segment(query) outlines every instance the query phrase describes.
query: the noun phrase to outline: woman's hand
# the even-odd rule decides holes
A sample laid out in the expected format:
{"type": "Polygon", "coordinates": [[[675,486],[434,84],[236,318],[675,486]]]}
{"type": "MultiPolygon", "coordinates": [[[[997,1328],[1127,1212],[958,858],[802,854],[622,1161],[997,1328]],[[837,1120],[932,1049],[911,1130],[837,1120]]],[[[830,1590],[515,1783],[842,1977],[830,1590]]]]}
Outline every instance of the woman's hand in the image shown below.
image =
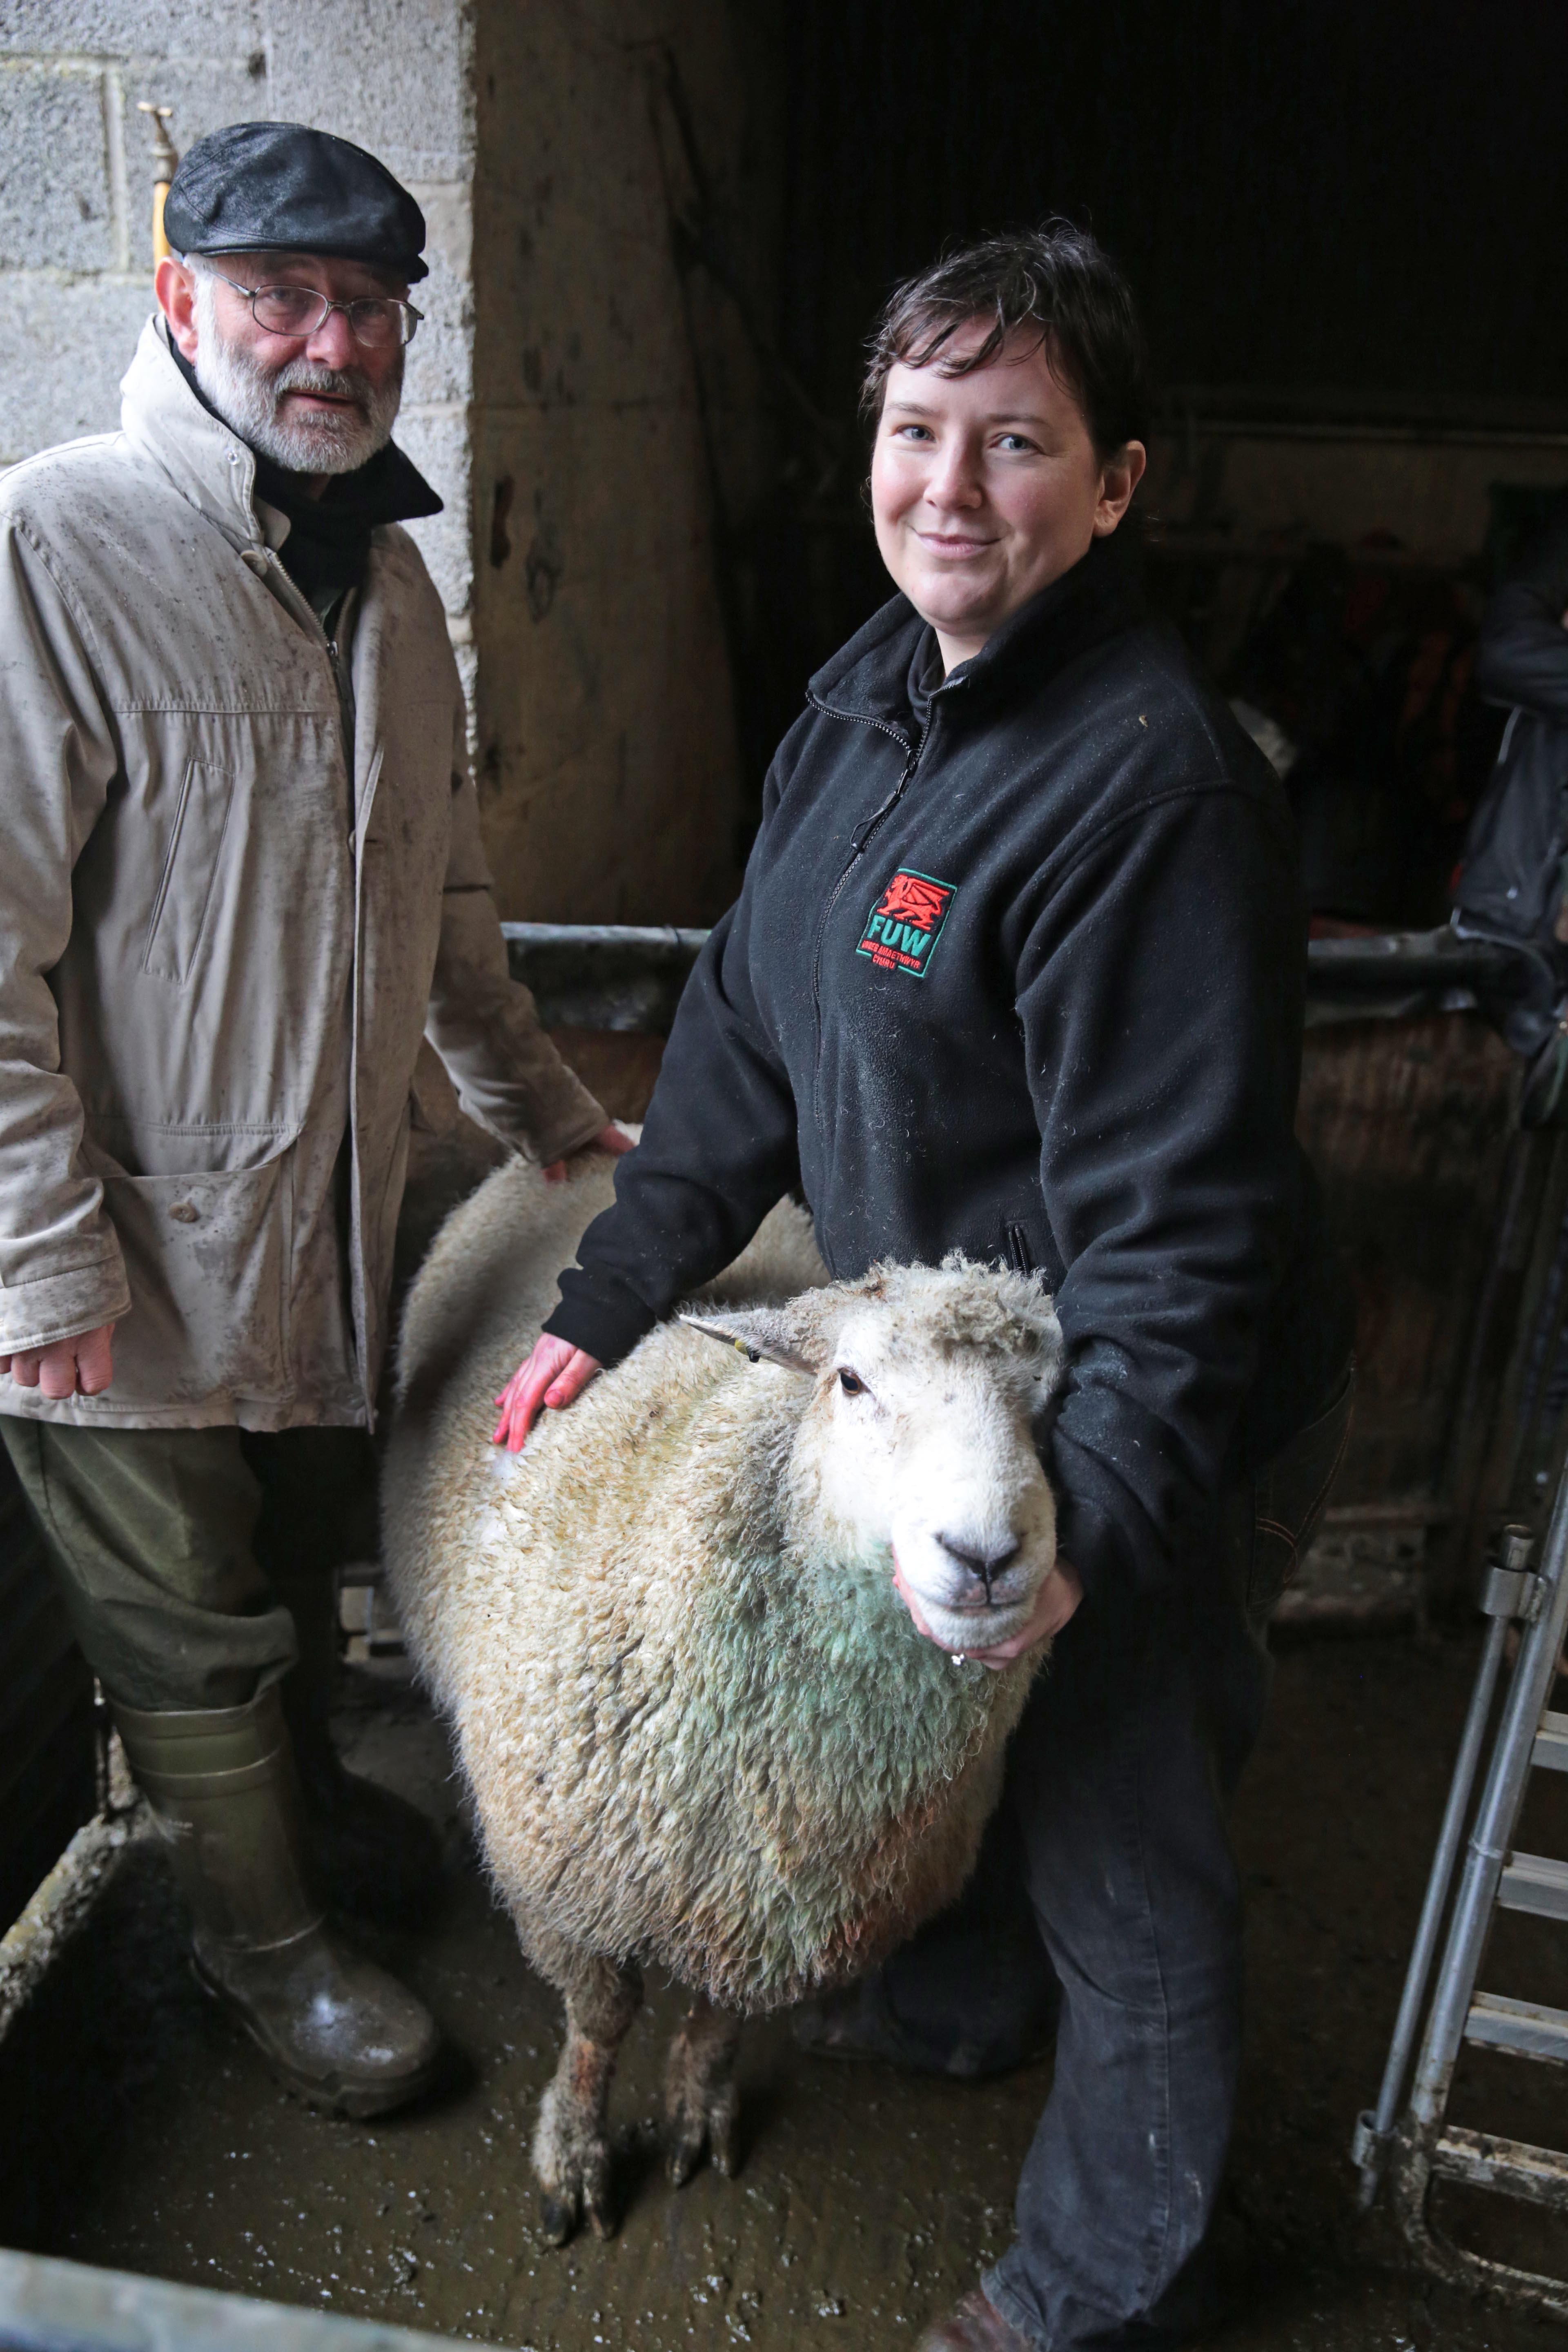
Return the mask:
{"type": "MultiPolygon", "coordinates": [[[[1053,1571],[1044,1579],[1029,1619],[1022,1629],[1005,1641],[988,1647],[968,1649],[962,1654],[997,1672],[1061,1630],[1072,1616],[1083,1598],[1081,1582],[1068,1563],[1058,1556],[1053,1571]]],[[[919,1633],[934,1643],[936,1639],[921,1614],[916,1597],[904,1581],[895,1558],[895,1584],[919,1633]]]]}
{"type": "MultiPolygon", "coordinates": [[[[520,1451],[542,1406],[559,1411],[572,1402],[603,1368],[597,1359],[555,1337],[543,1334],[496,1401],[501,1415],[490,1442],[506,1444],[511,1454],[520,1451]]],[[[629,1139],[622,1139],[622,1148],[631,1149],[629,1139]]]]}
{"type": "MultiPolygon", "coordinates": [[[[635,1140],[616,1125],[608,1124],[582,1149],[602,1150],[616,1156],[635,1150],[635,1140]]],[[[552,1183],[566,1181],[568,1160],[563,1158],[545,1166],[542,1171],[545,1181],[552,1183]]]]}

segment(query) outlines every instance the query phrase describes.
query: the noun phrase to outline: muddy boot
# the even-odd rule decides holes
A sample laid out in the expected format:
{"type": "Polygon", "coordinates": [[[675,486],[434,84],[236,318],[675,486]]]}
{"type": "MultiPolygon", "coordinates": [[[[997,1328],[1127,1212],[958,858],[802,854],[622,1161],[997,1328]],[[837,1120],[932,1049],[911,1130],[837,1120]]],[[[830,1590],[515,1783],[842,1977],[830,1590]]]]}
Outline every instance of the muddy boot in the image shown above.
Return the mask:
{"type": "Polygon", "coordinates": [[[436,2076],[441,2043],[434,2021],[410,1991],[328,1932],[309,1887],[298,1787],[276,1687],[245,1706],[223,1709],[150,1713],[114,1704],[113,1714],[135,1777],[148,1798],[193,1915],[195,1969],[205,1989],[236,2015],[287,2087],[330,2112],[359,2118],[378,2116],[419,2095],[436,2076]]]}
{"type": "Polygon", "coordinates": [[[325,1722],[289,1711],[295,1762],[304,1801],[306,1835],[317,1881],[331,1891],[333,1908],[384,1927],[407,1927],[429,1917],[443,1894],[441,1843],[435,1826],[413,1803],[343,1767],[325,1722]]]}
{"type": "Polygon", "coordinates": [[[332,1909],[385,1927],[415,1926],[434,1913],[443,1892],[441,1843],[434,1825],[413,1804],[344,1768],[329,1727],[341,1681],[332,1581],[325,1573],[298,1573],[293,1562],[275,1563],[272,1580],[293,1615],[299,1643],[299,1659],[279,1688],[303,1800],[308,1848],[314,1881],[328,1892],[332,1909]]]}
{"type": "Polygon", "coordinates": [[[935,2324],[920,2339],[914,2352],[1034,2352],[1029,2340],[1012,2326],[990,2302],[978,2286],[963,2296],[956,2309],[945,2319],[935,2324]]]}
{"type": "Polygon", "coordinates": [[[877,2061],[910,2071],[974,2081],[1037,2063],[1051,2048],[1060,1997],[1037,1937],[981,1936],[978,1927],[956,1915],[938,1921],[868,1977],[800,2006],[793,2023],[796,2045],[816,2056],[877,2061]]]}

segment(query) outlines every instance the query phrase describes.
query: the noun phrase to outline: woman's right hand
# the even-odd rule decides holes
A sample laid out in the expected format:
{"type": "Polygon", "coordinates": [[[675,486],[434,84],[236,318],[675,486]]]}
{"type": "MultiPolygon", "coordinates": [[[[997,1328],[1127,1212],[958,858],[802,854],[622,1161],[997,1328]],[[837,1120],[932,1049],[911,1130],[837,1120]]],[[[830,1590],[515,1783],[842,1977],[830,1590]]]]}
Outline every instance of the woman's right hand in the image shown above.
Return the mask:
{"type": "Polygon", "coordinates": [[[543,1334],[496,1401],[501,1417],[492,1435],[492,1444],[505,1443],[510,1452],[520,1452],[542,1406],[559,1411],[571,1403],[602,1369],[600,1362],[586,1352],[555,1337],[543,1334]]]}

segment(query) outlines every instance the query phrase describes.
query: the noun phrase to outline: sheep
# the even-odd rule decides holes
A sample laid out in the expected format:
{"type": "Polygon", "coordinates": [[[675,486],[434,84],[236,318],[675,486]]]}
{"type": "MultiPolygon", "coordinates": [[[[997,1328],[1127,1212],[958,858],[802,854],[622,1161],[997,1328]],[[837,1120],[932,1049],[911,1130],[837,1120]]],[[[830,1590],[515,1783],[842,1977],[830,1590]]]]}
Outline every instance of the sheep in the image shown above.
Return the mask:
{"type": "Polygon", "coordinates": [[[1036,1282],[953,1257],[941,1269],[881,1265],[858,1280],[829,1283],[805,1215],[786,1201],[685,1319],[663,1324],[563,1413],[547,1413],[519,1456],[492,1448],[493,1401],[555,1303],[555,1275],[612,1193],[611,1161],[596,1154],[558,1186],[521,1160],[500,1168],[447,1221],[409,1297],[384,1477],[384,1550],[395,1599],[417,1669],[452,1727],[489,1869],[532,1964],[565,1998],[567,2039],[532,2141],[545,2234],[562,2243],[582,2221],[611,2234],[606,2102],[616,2051],[641,1999],[641,1969],[658,1963],[695,1996],[669,2054],[666,2085],[668,2173],[679,2187],[707,2150],[721,2174],[736,2162],[733,2063],[742,2020],[867,1970],[956,1895],[970,1873],[1038,1655],[997,1671],[961,1654],[1021,1630],[1055,1561],[1055,1511],[1031,1428],[1056,1379],[1063,1343],[1050,1300],[1036,1282]],[[921,1638],[894,1585],[895,1564],[942,1644],[921,1638]]]}

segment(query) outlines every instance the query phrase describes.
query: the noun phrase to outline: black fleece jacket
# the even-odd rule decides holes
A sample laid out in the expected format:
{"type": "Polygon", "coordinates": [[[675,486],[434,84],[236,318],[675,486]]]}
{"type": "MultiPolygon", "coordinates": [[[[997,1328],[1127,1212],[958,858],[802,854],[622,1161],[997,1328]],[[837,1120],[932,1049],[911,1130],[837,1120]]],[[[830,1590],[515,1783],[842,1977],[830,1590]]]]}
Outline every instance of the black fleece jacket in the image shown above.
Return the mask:
{"type": "Polygon", "coordinates": [[[547,1329],[610,1363],[743,1245],[781,1192],[799,1182],[834,1276],[855,1276],[880,1258],[936,1264],[950,1250],[1039,1271],[1055,1293],[1071,1368],[1041,1446],[1058,1496],[1061,1546],[1094,1597],[1178,1585],[1192,1575],[1226,1477],[1275,1452],[1323,1402],[1351,1344],[1349,1299],[1325,1249],[1315,1183],[1294,1137],[1306,958],[1291,822],[1272,770],[1192,670],[1175,634],[1143,616],[1124,551],[1111,539],[1037,597],[931,695],[923,732],[911,711],[909,678],[924,625],[903,597],[893,600],[811,681],[808,708],[776,755],[741,899],[715,929],[684,994],[638,1150],[618,1163],[616,1204],[588,1229],[547,1329]]]}

